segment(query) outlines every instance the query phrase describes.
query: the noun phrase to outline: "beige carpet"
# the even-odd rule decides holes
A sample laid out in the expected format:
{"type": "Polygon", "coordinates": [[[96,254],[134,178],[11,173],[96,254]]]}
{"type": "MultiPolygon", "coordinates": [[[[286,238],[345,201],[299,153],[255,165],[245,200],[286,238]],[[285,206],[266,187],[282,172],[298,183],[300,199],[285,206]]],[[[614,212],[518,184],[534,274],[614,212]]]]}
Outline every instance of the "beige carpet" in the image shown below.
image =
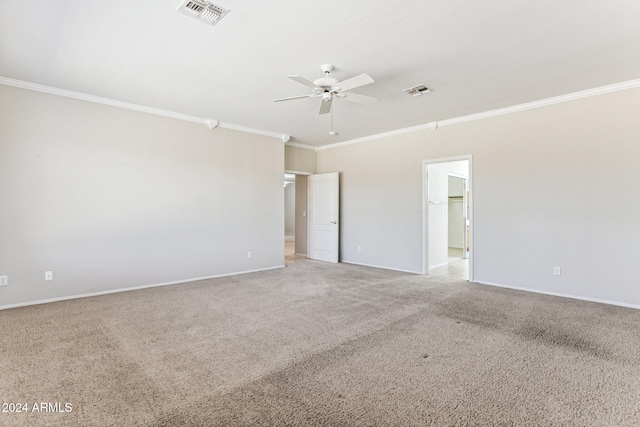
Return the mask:
{"type": "Polygon", "coordinates": [[[609,426],[640,426],[640,311],[477,285],[454,279],[464,268],[451,264],[426,277],[343,264],[333,265],[294,258],[285,269],[227,278],[2,311],[0,315],[0,395],[5,402],[55,402],[72,404],[70,413],[0,413],[1,426],[251,426],[420,426],[424,425],[609,426]]]}

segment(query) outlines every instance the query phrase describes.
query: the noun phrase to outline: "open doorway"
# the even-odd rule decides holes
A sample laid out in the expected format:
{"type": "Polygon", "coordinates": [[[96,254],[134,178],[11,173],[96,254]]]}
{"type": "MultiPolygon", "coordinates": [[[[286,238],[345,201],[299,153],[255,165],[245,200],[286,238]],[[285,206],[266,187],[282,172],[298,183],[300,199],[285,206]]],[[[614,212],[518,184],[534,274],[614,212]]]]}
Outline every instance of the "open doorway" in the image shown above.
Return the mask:
{"type": "Polygon", "coordinates": [[[472,280],[473,272],[472,207],[471,209],[472,191],[471,156],[424,161],[424,226],[424,250],[423,273],[428,274],[432,269],[443,268],[454,269],[466,279],[472,280]]]}
{"type": "Polygon", "coordinates": [[[468,188],[468,176],[462,175],[455,173],[449,173],[448,178],[448,263],[455,262],[461,259],[467,259],[469,250],[468,241],[469,241],[468,198],[469,193],[468,188]]]}
{"type": "Polygon", "coordinates": [[[285,234],[284,238],[285,252],[285,259],[294,255],[295,253],[295,207],[296,179],[295,174],[284,173],[284,198],[285,224],[284,228],[285,234]]]}
{"type": "Polygon", "coordinates": [[[285,223],[284,226],[285,233],[284,238],[284,243],[285,265],[293,262],[297,257],[307,257],[307,235],[308,231],[307,220],[307,210],[308,174],[299,172],[285,171],[284,176],[284,209],[285,213],[284,218],[285,223]]]}

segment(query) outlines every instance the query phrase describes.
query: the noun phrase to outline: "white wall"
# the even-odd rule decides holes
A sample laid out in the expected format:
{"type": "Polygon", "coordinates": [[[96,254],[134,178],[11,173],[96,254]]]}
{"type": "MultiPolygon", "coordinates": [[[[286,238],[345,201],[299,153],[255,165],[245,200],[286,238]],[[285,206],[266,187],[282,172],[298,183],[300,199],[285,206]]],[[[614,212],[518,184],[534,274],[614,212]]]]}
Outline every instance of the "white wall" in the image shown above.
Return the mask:
{"type": "Polygon", "coordinates": [[[207,126],[5,86],[0,87],[0,274],[9,275],[9,286],[0,288],[0,307],[41,300],[282,266],[284,258],[283,189],[284,150],[282,142],[276,139],[223,129],[210,130],[207,126]],[[44,281],[45,270],[54,271],[54,281],[44,281]],[[253,251],[253,258],[247,259],[247,250],[253,251]]]}
{"type": "Polygon", "coordinates": [[[284,230],[285,234],[295,234],[295,230],[296,218],[295,210],[296,202],[295,204],[296,187],[296,183],[291,183],[286,185],[284,189],[284,204],[285,202],[284,210],[285,226],[284,230]]]}
{"type": "Polygon", "coordinates": [[[287,145],[284,146],[285,153],[285,170],[292,172],[303,172],[311,174],[316,172],[317,156],[315,151],[303,148],[287,145]]]}
{"type": "Polygon", "coordinates": [[[640,89],[631,89],[534,109],[440,128],[436,131],[426,130],[318,151],[318,172],[341,171],[341,206],[342,260],[420,272],[422,259],[422,161],[473,154],[473,178],[475,279],[482,282],[640,306],[640,288],[635,260],[640,259],[640,198],[636,196],[640,173],[638,162],[640,158],[640,89]],[[552,266],[562,266],[562,276],[552,276],[552,266]],[[361,254],[355,249],[362,244],[361,254]]]}

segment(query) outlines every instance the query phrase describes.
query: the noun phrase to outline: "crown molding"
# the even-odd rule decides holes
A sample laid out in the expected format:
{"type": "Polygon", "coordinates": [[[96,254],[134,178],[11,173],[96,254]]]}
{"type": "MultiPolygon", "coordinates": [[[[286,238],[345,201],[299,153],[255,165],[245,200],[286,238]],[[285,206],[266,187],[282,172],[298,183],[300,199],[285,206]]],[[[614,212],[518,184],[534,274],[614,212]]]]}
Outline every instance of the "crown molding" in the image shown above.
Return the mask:
{"type": "Polygon", "coordinates": [[[359,143],[393,136],[403,134],[409,133],[426,129],[433,129],[435,122],[428,123],[414,126],[390,131],[349,140],[327,145],[319,146],[317,147],[317,151],[335,148],[359,143]]]}
{"type": "Polygon", "coordinates": [[[272,132],[230,123],[221,122],[211,119],[207,119],[175,112],[147,106],[130,103],[88,94],[20,80],[0,76],[0,84],[39,92],[61,96],[94,103],[146,113],[200,124],[206,125],[213,129],[217,127],[270,137],[284,140],[284,135],[281,133],[272,132]]]}
{"type": "Polygon", "coordinates": [[[284,144],[287,146],[295,147],[299,148],[306,149],[314,151],[317,151],[318,147],[306,144],[298,143],[289,141],[284,144]]]}
{"type": "Polygon", "coordinates": [[[322,146],[316,146],[288,141],[288,135],[215,120],[202,118],[152,107],[130,103],[88,94],[6,77],[0,76],[0,84],[55,95],[151,114],[206,125],[213,129],[217,127],[275,138],[285,141],[285,145],[316,151],[342,147],[349,145],[428,129],[435,130],[439,127],[447,126],[509,114],[599,95],[640,87],[640,79],[633,80],[572,93],[475,114],[448,119],[395,130],[322,146]],[[217,123],[217,126],[211,127],[213,122],[217,123]]]}
{"type": "Polygon", "coordinates": [[[317,147],[317,151],[335,148],[388,137],[428,129],[435,130],[439,127],[447,126],[509,114],[585,98],[640,87],[640,79],[637,79],[628,81],[600,87],[572,93],[531,102],[475,114],[433,122],[423,124],[382,133],[317,147]]]}
{"type": "Polygon", "coordinates": [[[283,134],[274,132],[266,131],[245,126],[232,124],[230,123],[220,122],[219,128],[222,128],[260,135],[269,137],[276,138],[282,141],[283,137],[283,134]]]}

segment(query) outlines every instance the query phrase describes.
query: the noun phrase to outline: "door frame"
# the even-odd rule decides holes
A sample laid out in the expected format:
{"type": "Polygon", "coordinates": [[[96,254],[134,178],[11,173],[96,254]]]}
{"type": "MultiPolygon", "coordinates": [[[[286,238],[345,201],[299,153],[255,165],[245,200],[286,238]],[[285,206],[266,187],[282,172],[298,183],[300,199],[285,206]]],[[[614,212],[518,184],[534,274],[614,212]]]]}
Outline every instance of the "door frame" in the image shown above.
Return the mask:
{"type": "MultiPolygon", "coordinates": [[[[314,174],[312,173],[303,171],[289,170],[285,169],[283,174],[289,174],[300,175],[309,176],[314,174]]],[[[307,243],[308,241],[308,232],[309,228],[308,219],[308,205],[307,207],[307,215],[304,216],[305,220],[305,227],[307,230],[307,243]]],[[[286,255],[284,255],[283,260],[286,260],[286,255]]],[[[283,224],[284,222],[284,214],[283,216],[283,224]]],[[[308,194],[308,187],[307,189],[307,196],[308,194]]],[[[294,255],[295,253],[295,248],[294,250],[294,255]]],[[[308,253],[308,249],[307,247],[307,251],[308,253]]],[[[294,220],[295,222],[295,217],[294,220]]]]}
{"type": "Polygon", "coordinates": [[[428,261],[429,257],[428,244],[428,230],[429,212],[428,171],[428,165],[434,164],[468,160],[469,164],[468,168],[469,175],[468,179],[469,191],[469,218],[470,234],[469,255],[469,281],[474,281],[474,252],[475,239],[474,236],[475,229],[474,224],[474,211],[473,168],[472,154],[460,156],[422,160],[422,184],[423,188],[422,219],[422,274],[429,274],[428,261]]]}

